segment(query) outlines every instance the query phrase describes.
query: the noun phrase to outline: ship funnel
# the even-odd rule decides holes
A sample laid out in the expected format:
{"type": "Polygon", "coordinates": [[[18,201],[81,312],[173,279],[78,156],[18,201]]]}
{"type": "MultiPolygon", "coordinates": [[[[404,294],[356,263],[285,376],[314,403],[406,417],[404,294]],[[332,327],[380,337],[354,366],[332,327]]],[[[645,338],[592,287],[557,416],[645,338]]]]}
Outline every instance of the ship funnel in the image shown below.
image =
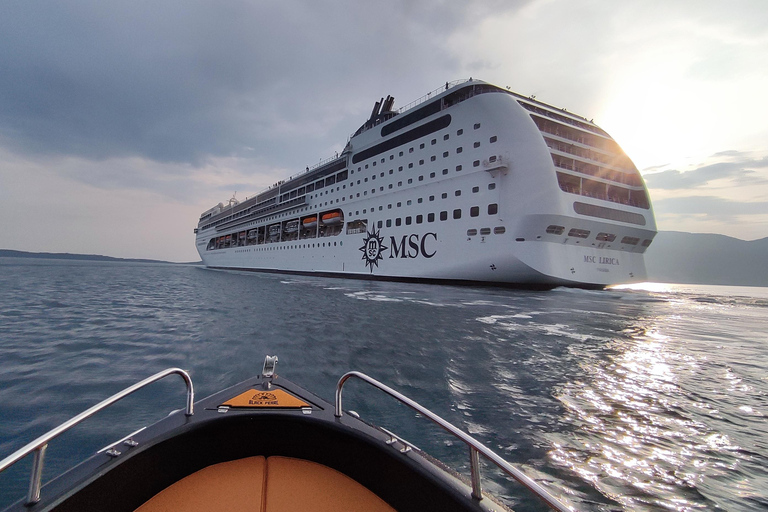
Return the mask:
{"type": "Polygon", "coordinates": [[[382,98],[382,99],[375,103],[370,117],[370,120],[372,120],[377,116],[379,115],[384,98],[382,98]]]}
{"type": "Polygon", "coordinates": [[[394,104],[394,97],[388,95],[386,99],[383,104],[381,111],[383,113],[392,111],[392,108],[394,104]]]}

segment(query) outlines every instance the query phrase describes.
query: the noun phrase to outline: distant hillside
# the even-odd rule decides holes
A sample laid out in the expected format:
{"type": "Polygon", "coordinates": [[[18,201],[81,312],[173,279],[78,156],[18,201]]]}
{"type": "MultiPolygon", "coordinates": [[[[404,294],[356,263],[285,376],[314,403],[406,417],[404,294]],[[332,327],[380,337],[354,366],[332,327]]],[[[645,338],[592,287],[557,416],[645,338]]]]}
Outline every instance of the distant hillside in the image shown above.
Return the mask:
{"type": "Polygon", "coordinates": [[[657,235],[648,250],[645,258],[649,281],[677,283],[755,286],[768,286],[768,238],[752,241],[746,241],[722,235],[666,231],[661,231],[657,235]]]}
{"type": "Polygon", "coordinates": [[[97,255],[91,255],[64,253],[52,253],[40,252],[42,253],[0,249],[0,257],[31,258],[56,259],[73,260],[100,261],[123,262],[158,263],[171,263],[166,261],[146,259],[137,259],[119,258],[97,255]]]}

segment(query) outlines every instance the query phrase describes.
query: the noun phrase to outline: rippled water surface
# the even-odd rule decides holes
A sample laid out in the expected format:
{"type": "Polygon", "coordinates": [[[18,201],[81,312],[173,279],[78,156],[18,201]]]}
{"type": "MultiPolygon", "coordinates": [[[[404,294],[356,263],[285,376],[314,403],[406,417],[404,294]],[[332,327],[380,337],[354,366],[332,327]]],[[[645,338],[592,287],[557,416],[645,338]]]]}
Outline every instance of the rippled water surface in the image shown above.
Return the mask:
{"type": "MultiPolygon", "coordinates": [[[[171,365],[191,370],[199,398],[258,373],[265,354],[278,354],[280,374],[331,400],[338,376],[351,369],[361,370],[403,392],[464,429],[541,482],[549,491],[579,510],[768,510],[768,289],[663,285],[594,292],[562,289],[534,292],[218,272],[190,266],[13,259],[0,259],[0,458],[118,390],[171,365]]],[[[113,441],[183,405],[183,385],[173,377],[127,399],[50,443],[44,475],[48,478],[113,441]]],[[[345,407],[397,431],[403,437],[465,472],[468,465],[466,449],[389,399],[375,396],[359,382],[345,387],[345,407]]],[[[488,466],[484,485],[517,510],[545,510],[488,466]]],[[[25,495],[30,461],[25,460],[0,476],[0,506],[25,495]]]]}

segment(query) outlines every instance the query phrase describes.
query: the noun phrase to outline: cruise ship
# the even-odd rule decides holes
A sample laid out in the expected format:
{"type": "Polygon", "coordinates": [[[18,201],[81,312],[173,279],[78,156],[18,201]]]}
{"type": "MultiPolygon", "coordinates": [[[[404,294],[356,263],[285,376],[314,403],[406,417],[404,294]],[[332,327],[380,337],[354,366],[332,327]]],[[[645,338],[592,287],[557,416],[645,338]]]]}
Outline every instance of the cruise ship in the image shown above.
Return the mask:
{"type": "Polygon", "coordinates": [[[535,288],[563,286],[594,288],[645,280],[643,256],[657,232],[647,189],[639,172],[617,143],[591,120],[488,83],[471,79],[446,84],[397,111],[391,95],[376,102],[368,120],[351,136],[342,153],[306,169],[244,201],[231,200],[204,211],[195,230],[197,250],[208,268],[421,282],[489,284],[535,288]]]}

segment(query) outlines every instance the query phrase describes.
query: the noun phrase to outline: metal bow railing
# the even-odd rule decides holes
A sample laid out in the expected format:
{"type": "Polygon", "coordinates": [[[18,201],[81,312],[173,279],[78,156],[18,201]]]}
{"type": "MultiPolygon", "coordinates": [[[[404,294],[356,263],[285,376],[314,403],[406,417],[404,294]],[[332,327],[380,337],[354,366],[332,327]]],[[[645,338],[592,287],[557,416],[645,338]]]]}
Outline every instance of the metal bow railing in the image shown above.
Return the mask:
{"type": "Polygon", "coordinates": [[[187,372],[178,368],[169,368],[153,375],[127,388],[86,410],[31,442],[4,459],[0,463],[0,473],[34,451],[34,457],[29,489],[26,504],[31,505],[40,501],[43,462],[46,450],[49,442],[79,423],[96,413],[138,390],[171,374],[178,374],[184,379],[187,388],[186,407],[186,416],[193,416],[194,392],[191,378],[187,372]]]}
{"type": "Polygon", "coordinates": [[[361,372],[351,371],[342,376],[337,384],[335,398],[335,417],[342,417],[342,389],[345,382],[352,377],[359,378],[391,396],[432,421],[468,445],[470,453],[470,467],[471,473],[472,495],[475,499],[482,500],[482,491],[480,479],[479,454],[483,455],[502,470],[528,489],[549,505],[552,509],[562,512],[571,512],[570,508],[561,503],[545,489],[531,478],[510,464],[501,457],[471,436],[452,424],[406,396],[361,372]]]}

